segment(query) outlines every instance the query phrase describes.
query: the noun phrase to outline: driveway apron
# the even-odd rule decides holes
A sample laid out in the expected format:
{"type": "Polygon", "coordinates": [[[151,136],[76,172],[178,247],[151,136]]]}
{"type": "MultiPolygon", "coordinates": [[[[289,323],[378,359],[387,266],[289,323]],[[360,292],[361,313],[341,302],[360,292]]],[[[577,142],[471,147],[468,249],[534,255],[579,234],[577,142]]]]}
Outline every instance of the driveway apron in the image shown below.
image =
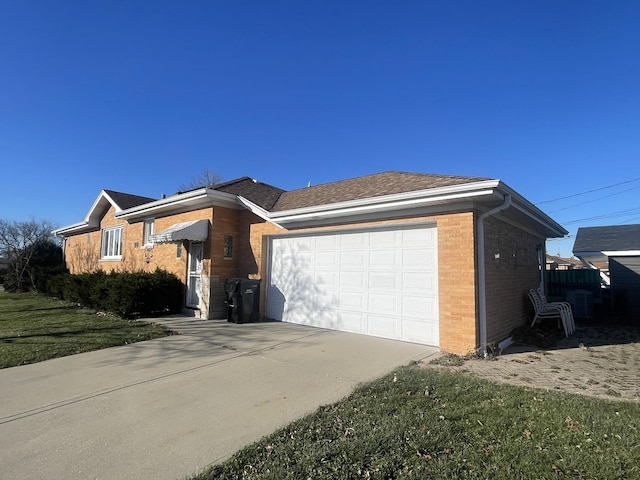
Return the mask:
{"type": "Polygon", "coordinates": [[[0,370],[0,479],[179,479],[225,459],[237,450],[322,405],[336,401],[350,393],[359,383],[371,380],[399,366],[434,355],[438,350],[432,347],[278,322],[236,325],[221,321],[207,321],[184,317],[174,317],[161,320],[180,334],[150,341],[0,370]]]}

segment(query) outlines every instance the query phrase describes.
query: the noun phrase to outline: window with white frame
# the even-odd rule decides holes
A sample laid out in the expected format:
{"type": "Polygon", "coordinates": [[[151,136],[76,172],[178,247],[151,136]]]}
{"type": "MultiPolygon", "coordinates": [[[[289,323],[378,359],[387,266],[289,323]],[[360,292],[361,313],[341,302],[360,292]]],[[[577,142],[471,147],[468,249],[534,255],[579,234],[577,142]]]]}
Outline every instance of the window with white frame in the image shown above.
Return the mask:
{"type": "Polygon", "coordinates": [[[117,226],[103,229],[102,234],[101,259],[120,259],[122,255],[122,240],[123,226],[117,226]]]}
{"type": "Polygon", "coordinates": [[[154,233],[154,219],[148,219],[144,221],[143,236],[143,245],[145,246],[149,246],[153,244],[151,237],[154,233]]]}

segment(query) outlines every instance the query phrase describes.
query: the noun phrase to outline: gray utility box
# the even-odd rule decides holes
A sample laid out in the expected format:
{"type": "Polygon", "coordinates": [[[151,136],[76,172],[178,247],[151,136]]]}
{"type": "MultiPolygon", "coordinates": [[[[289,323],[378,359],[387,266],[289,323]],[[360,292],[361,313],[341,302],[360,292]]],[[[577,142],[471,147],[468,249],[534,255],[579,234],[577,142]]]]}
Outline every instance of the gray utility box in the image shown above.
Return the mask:
{"type": "Polygon", "coordinates": [[[573,316],[577,318],[593,318],[593,292],[586,290],[577,289],[567,291],[567,301],[571,304],[573,316]]]}
{"type": "Polygon", "coordinates": [[[259,308],[260,286],[260,280],[252,280],[240,278],[231,278],[226,280],[224,285],[225,293],[225,301],[227,309],[227,321],[235,323],[244,323],[260,321],[259,308]]]}

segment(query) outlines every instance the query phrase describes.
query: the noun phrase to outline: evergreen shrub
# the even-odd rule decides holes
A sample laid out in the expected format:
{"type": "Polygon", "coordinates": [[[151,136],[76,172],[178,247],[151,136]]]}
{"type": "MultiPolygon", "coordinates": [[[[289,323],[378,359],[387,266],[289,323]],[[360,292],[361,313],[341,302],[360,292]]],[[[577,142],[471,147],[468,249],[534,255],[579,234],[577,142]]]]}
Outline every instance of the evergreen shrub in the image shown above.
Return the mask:
{"type": "Polygon", "coordinates": [[[183,301],[184,289],[182,282],[173,274],[161,269],[157,269],[152,273],[142,271],[132,272],[114,272],[106,273],[102,271],[74,275],[66,273],[51,277],[47,283],[47,293],[62,299],[83,305],[89,308],[113,312],[125,318],[130,318],[153,315],[160,313],[175,313],[181,310],[183,301]]]}

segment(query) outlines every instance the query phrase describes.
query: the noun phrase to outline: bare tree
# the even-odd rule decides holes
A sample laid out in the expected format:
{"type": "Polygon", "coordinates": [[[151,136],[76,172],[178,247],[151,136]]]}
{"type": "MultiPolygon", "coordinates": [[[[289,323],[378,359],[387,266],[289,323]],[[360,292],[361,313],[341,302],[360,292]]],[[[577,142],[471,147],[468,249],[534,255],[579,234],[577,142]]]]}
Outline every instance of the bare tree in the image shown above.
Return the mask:
{"type": "Polygon", "coordinates": [[[37,221],[33,219],[29,221],[9,221],[0,219],[0,255],[9,258],[11,271],[18,285],[22,285],[29,275],[29,269],[32,258],[37,249],[38,245],[45,241],[53,242],[54,238],[51,232],[55,226],[47,221],[37,221]]]}
{"type": "Polygon", "coordinates": [[[209,169],[206,169],[192,179],[189,183],[181,185],[179,188],[180,191],[186,191],[204,187],[211,187],[221,182],[223,179],[221,175],[209,169]]]}

